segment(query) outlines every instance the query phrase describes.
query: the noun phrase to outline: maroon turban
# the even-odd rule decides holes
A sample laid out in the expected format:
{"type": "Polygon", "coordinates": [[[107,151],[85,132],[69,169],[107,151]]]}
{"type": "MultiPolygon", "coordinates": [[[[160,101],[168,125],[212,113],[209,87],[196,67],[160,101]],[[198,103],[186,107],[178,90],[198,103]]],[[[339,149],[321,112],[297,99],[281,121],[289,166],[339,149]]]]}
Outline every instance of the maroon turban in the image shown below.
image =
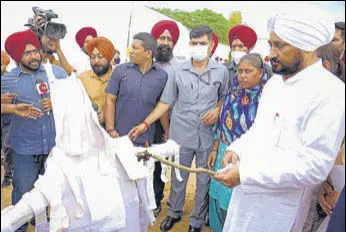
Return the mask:
{"type": "Polygon", "coordinates": [[[174,46],[177,42],[179,38],[179,34],[180,34],[178,25],[173,21],[169,20],[163,20],[161,21],[160,21],[154,25],[151,31],[151,34],[155,37],[153,38],[158,39],[163,32],[167,29],[170,33],[172,37],[173,45],[174,46]]]}
{"type": "Polygon", "coordinates": [[[96,36],[97,38],[97,33],[95,29],[91,27],[85,27],[81,29],[80,29],[77,33],[75,37],[76,41],[80,48],[82,48],[85,40],[88,35],[90,35],[95,38],[96,36]]]}
{"type": "Polygon", "coordinates": [[[229,37],[229,45],[231,46],[232,43],[234,39],[239,39],[249,50],[253,48],[257,41],[257,35],[255,31],[251,28],[247,26],[243,25],[238,25],[234,27],[229,31],[228,39],[229,37]]]}
{"type": "Polygon", "coordinates": [[[20,62],[24,51],[25,51],[26,45],[29,44],[33,45],[39,52],[40,48],[40,43],[36,35],[33,31],[29,29],[29,30],[18,32],[15,33],[10,35],[7,39],[5,43],[5,49],[6,51],[15,62],[18,63],[20,62]]]}
{"type": "Polygon", "coordinates": [[[214,47],[212,49],[211,54],[213,55],[216,50],[216,49],[218,45],[218,37],[216,33],[214,32],[213,31],[213,35],[212,39],[214,42],[214,47]]]}

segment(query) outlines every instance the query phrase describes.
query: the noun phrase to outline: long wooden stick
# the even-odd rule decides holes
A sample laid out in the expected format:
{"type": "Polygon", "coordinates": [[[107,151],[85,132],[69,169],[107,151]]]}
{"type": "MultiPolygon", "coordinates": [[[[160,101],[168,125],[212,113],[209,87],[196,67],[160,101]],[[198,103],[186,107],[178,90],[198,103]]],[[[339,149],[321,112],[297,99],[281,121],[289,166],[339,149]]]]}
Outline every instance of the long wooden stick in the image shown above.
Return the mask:
{"type": "Polygon", "coordinates": [[[216,173],[208,169],[200,168],[189,168],[185,166],[181,165],[178,164],[168,160],[160,156],[148,153],[146,150],[145,152],[141,152],[136,154],[138,158],[139,157],[147,159],[149,157],[151,157],[167,165],[178,169],[184,171],[191,173],[205,173],[211,175],[215,175],[216,173]]]}

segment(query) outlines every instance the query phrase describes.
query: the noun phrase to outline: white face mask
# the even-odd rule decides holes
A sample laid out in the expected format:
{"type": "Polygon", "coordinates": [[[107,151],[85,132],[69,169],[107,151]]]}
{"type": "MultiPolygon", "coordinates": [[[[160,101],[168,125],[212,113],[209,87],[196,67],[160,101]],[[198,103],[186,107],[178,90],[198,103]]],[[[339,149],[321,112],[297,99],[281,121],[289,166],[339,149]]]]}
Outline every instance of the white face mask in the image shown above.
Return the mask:
{"type": "Polygon", "coordinates": [[[190,46],[189,49],[189,53],[192,58],[198,62],[199,62],[207,58],[209,54],[208,53],[208,45],[200,46],[202,45],[198,45],[196,46],[190,46]]]}
{"type": "Polygon", "coordinates": [[[241,51],[232,51],[231,53],[232,61],[233,59],[236,64],[237,65],[238,65],[242,57],[248,53],[241,51]]]}

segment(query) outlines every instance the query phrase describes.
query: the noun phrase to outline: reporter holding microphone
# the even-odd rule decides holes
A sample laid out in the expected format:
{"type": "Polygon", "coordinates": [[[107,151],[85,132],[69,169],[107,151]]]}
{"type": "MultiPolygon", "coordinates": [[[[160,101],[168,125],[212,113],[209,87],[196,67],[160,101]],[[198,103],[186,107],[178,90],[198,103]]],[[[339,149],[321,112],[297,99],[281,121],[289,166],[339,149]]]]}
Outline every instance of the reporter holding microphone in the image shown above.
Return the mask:
{"type": "MultiPolygon", "coordinates": [[[[21,199],[22,195],[33,188],[33,186],[39,175],[44,173],[44,163],[49,153],[55,144],[55,126],[53,114],[51,113],[52,107],[49,95],[49,89],[47,73],[44,67],[41,63],[40,48],[40,44],[34,32],[30,30],[14,33],[8,37],[5,43],[5,47],[6,51],[17,64],[17,67],[1,78],[1,93],[7,93],[14,94],[14,99],[12,104],[16,104],[17,108],[24,104],[28,104],[40,110],[42,114],[37,114],[37,117],[24,117],[21,115],[13,115],[10,124],[10,146],[13,152],[13,180],[12,203],[14,205],[21,199]],[[41,92],[37,90],[37,83],[41,88],[41,92]]],[[[52,64],[53,73],[56,79],[66,78],[67,74],[61,67],[52,64]]],[[[26,231],[28,224],[24,224],[18,231],[26,231]]]]}

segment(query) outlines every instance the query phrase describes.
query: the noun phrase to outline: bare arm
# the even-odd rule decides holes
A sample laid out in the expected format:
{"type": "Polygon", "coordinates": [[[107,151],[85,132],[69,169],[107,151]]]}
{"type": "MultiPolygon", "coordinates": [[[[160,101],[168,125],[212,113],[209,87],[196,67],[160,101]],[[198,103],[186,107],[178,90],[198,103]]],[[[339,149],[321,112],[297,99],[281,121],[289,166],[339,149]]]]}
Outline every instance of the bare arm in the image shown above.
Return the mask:
{"type": "Polygon", "coordinates": [[[161,124],[162,126],[165,131],[169,130],[169,115],[167,110],[160,119],[161,124]]]}
{"type": "Polygon", "coordinates": [[[113,137],[117,137],[119,136],[115,130],[114,125],[115,118],[114,120],[115,112],[115,105],[117,98],[118,97],[107,92],[106,96],[106,100],[104,110],[105,117],[106,127],[107,132],[113,137]]]}
{"type": "Polygon", "coordinates": [[[21,103],[22,104],[6,104],[2,103],[1,106],[1,114],[14,114],[23,117],[33,119],[41,118],[43,115],[40,109],[37,108],[32,106],[33,105],[21,103]]]}
{"type": "Polygon", "coordinates": [[[164,130],[164,133],[163,140],[166,141],[168,140],[169,128],[169,113],[167,110],[165,114],[164,112],[164,114],[160,119],[161,124],[164,130]]]}
{"type": "Polygon", "coordinates": [[[15,110],[15,105],[13,104],[9,104],[1,103],[1,114],[14,114],[15,110]]]}
{"type": "Polygon", "coordinates": [[[61,49],[60,45],[60,41],[58,42],[59,44],[57,49],[57,53],[61,67],[65,70],[68,75],[70,76],[71,74],[74,70],[74,69],[68,62],[62,50],[61,49]]]}
{"type": "Polygon", "coordinates": [[[147,126],[147,125],[151,125],[153,123],[165,114],[168,110],[170,106],[169,104],[166,104],[162,102],[159,102],[152,112],[148,115],[148,116],[144,121],[144,122],[133,128],[132,128],[128,134],[131,140],[135,140],[136,138],[142,134],[148,129],[147,126]]]}
{"type": "Polygon", "coordinates": [[[212,125],[216,123],[218,119],[223,102],[222,100],[219,100],[216,108],[207,112],[203,117],[202,116],[201,122],[206,125],[212,125]]]}

